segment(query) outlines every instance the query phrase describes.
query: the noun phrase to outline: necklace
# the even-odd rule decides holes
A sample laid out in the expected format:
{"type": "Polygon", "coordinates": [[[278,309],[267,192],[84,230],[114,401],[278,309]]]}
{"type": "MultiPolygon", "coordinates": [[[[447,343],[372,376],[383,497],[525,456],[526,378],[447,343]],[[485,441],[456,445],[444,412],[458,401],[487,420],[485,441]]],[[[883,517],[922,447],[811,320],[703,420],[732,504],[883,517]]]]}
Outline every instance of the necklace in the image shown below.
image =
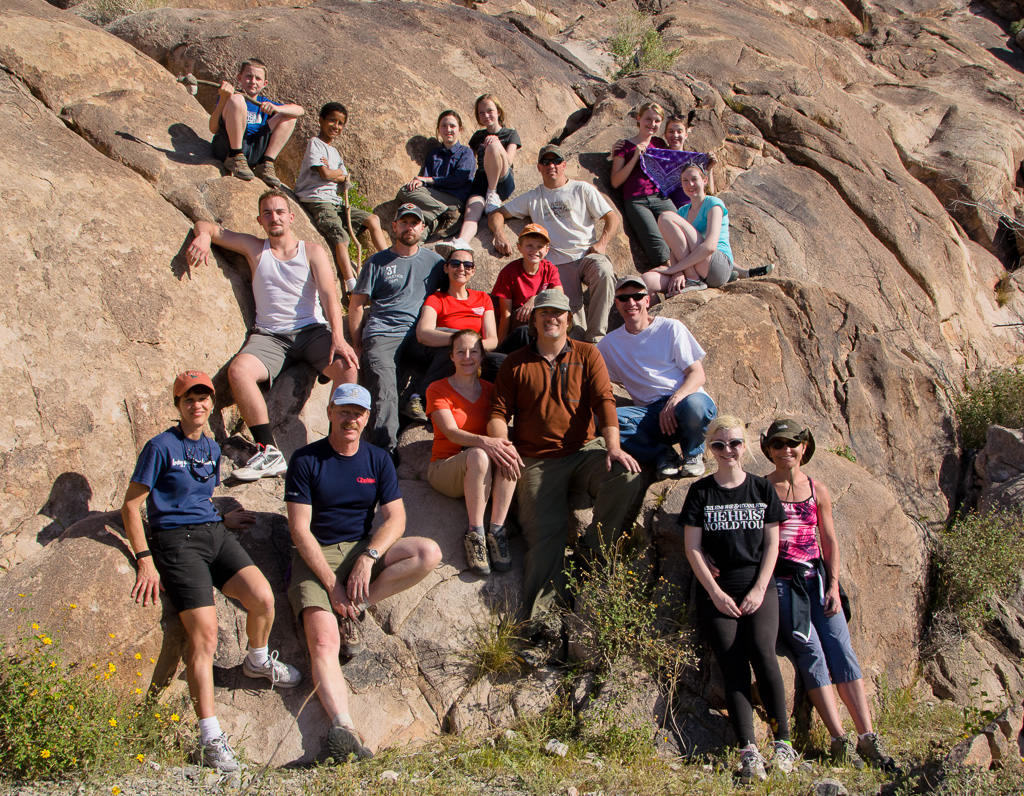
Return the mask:
{"type": "Polygon", "coordinates": [[[217,462],[213,461],[212,450],[209,440],[203,435],[194,444],[190,450],[184,435],[182,439],[183,454],[191,474],[199,483],[204,483],[215,475],[217,462]],[[205,472],[208,467],[210,472],[205,472]]]}

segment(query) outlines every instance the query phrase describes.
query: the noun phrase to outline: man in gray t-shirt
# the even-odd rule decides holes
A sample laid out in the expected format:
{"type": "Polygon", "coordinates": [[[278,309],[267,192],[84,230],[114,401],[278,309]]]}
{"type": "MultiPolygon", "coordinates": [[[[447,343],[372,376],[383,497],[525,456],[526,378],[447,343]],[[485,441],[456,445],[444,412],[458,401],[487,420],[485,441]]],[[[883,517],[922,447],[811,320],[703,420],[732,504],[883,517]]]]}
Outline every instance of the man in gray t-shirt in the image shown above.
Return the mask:
{"type": "MultiPolygon", "coordinates": [[[[426,353],[415,337],[415,326],[425,298],[440,288],[442,258],[430,250],[418,247],[424,227],[423,213],[417,206],[407,203],[400,207],[393,225],[395,241],[391,247],[374,255],[363,266],[350,300],[349,321],[353,347],[361,357],[364,379],[371,394],[374,407],[372,443],[391,452],[394,459],[399,427],[398,371],[401,366],[423,371],[427,362],[426,353]]],[[[414,391],[403,410],[413,420],[427,422],[420,393],[414,391]]]]}

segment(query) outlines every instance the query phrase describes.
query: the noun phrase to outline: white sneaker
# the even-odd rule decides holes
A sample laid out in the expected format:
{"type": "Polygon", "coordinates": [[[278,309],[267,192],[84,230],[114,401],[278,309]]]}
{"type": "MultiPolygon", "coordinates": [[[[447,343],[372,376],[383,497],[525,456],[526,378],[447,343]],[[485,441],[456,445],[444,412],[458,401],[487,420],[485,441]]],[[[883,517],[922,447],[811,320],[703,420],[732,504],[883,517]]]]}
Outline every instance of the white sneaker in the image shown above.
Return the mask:
{"type": "Polygon", "coordinates": [[[226,736],[210,740],[206,745],[201,747],[197,756],[200,764],[220,772],[227,773],[239,771],[240,766],[226,736]]]}
{"type": "Polygon", "coordinates": [[[693,456],[685,456],[683,460],[683,465],[680,472],[685,477],[700,477],[704,475],[706,468],[702,454],[698,454],[693,456]]]}
{"type": "Polygon", "coordinates": [[[272,688],[276,686],[288,688],[297,686],[303,680],[300,672],[294,667],[278,660],[278,651],[276,650],[269,654],[267,661],[261,667],[251,663],[248,654],[243,663],[243,675],[252,678],[262,678],[270,680],[272,688]]]}
{"type": "Polygon", "coordinates": [[[258,451],[246,464],[243,468],[236,469],[233,473],[234,477],[243,482],[256,481],[265,477],[275,477],[284,474],[287,470],[287,463],[281,451],[272,445],[264,446],[258,446],[258,451]]]}
{"type": "Polygon", "coordinates": [[[472,249],[468,243],[458,238],[453,238],[440,241],[434,244],[434,250],[441,255],[447,257],[454,251],[459,251],[464,250],[471,251],[472,249]]]}
{"type": "Polygon", "coordinates": [[[486,196],[483,210],[484,214],[489,214],[499,209],[502,203],[497,191],[488,191],[486,196]]]}

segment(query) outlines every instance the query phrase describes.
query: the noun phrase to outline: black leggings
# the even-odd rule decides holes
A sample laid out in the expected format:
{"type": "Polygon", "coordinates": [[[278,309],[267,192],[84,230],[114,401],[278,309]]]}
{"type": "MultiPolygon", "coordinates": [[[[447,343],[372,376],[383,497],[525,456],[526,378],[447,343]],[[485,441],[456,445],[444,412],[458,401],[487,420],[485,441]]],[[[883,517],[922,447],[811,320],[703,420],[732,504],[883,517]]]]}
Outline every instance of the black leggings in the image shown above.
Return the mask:
{"type": "MultiPolygon", "coordinates": [[[[786,740],[790,738],[784,686],[775,651],[779,614],[778,596],[773,579],[768,585],[763,602],[756,612],[736,619],[720,613],[705,592],[699,601],[702,623],[723,676],[727,709],[740,746],[755,742],[751,690],[751,666],[755,673],[760,697],[771,721],[775,740],[786,740]]],[[[738,606],[745,595],[746,591],[731,595],[738,606]]]]}

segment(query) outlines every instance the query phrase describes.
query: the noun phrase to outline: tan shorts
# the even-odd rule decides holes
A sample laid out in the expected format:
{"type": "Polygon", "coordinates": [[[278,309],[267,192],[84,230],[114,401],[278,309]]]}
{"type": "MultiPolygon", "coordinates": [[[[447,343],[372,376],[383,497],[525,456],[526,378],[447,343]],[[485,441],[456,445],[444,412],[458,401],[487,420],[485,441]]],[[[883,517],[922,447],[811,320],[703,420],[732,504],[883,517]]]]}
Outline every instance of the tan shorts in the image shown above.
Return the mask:
{"type": "Polygon", "coordinates": [[[444,495],[454,498],[462,498],[465,494],[464,486],[468,457],[470,449],[468,448],[449,458],[432,462],[428,466],[427,479],[432,488],[444,495]]]}
{"type": "MultiPolygon", "coordinates": [[[[293,547],[291,581],[288,591],[288,597],[297,621],[305,608],[315,607],[334,612],[327,591],[320,579],[314,574],[296,548],[293,547]]],[[[342,582],[346,581],[356,561],[365,549],[369,547],[371,539],[368,537],[361,540],[330,545],[321,545],[321,550],[329,566],[342,582]]],[[[371,576],[371,580],[376,578],[384,569],[383,555],[374,565],[371,576]]]]}

